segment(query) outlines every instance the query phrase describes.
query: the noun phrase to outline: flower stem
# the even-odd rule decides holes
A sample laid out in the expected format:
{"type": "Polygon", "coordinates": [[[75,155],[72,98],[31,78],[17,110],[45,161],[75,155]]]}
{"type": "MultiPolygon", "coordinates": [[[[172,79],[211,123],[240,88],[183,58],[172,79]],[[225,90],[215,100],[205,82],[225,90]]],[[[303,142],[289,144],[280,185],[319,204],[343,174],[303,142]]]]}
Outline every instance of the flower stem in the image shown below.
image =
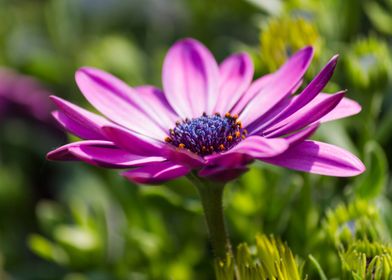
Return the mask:
{"type": "Polygon", "coordinates": [[[188,175],[188,177],[198,191],[201,199],[205,217],[210,240],[215,258],[221,261],[225,261],[229,255],[229,257],[233,257],[232,249],[224,219],[222,201],[223,203],[223,198],[224,184],[203,179],[194,174],[188,175]]]}

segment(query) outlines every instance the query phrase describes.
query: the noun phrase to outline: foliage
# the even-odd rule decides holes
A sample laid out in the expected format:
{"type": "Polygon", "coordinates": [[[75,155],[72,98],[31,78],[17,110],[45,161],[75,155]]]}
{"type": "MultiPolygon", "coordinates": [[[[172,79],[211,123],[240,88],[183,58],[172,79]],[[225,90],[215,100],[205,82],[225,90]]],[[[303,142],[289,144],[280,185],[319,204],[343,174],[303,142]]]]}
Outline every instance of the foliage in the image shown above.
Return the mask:
{"type": "Polygon", "coordinates": [[[288,246],[272,236],[258,235],[256,237],[256,245],[251,247],[250,247],[245,243],[238,245],[235,259],[229,257],[225,262],[219,261],[215,261],[216,280],[224,280],[237,279],[246,280],[269,279],[273,280],[277,279],[288,280],[301,280],[301,268],[288,246]],[[237,268],[233,268],[236,264],[237,268]],[[239,275],[236,279],[235,275],[239,275]]]}

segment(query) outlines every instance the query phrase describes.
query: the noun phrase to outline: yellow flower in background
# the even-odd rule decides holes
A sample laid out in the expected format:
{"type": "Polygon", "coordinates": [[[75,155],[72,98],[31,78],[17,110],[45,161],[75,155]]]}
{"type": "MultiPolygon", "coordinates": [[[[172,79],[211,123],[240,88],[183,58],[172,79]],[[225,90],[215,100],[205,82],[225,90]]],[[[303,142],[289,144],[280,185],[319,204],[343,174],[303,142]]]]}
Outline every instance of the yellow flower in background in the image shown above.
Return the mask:
{"type": "Polygon", "coordinates": [[[267,23],[262,29],[260,36],[261,57],[263,66],[269,71],[273,71],[279,68],[289,56],[305,46],[310,45],[314,46],[314,58],[317,59],[319,55],[322,43],[322,40],[315,25],[310,21],[301,17],[284,17],[282,18],[273,18],[267,22],[267,23]]]}

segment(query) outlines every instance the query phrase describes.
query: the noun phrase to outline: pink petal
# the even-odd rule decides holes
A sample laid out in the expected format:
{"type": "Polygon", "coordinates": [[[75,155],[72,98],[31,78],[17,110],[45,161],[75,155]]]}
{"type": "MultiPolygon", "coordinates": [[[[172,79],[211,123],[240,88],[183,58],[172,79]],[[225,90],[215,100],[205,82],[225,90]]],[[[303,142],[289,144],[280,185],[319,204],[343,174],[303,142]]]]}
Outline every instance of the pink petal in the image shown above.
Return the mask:
{"type": "Polygon", "coordinates": [[[166,131],[162,129],[162,126],[149,116],[149,111],[145,111],[146,105],[150,100],[146,100],[144,96],[133,89],[120,80],[110,74],[98,69],[85,67],[80,69],[76,73],[76,81],[80,89],[89,102],[102,113],[113,121],[138,133],[159,139],[163,139],[166,135],[166,131]]]}
{"type": "Polygon", "coordinates": [[[186,166],[194,169],[199,168],[205,165],[205,160],[201,157],[200,156],[185,149],[181,149],[173,146],[170,144],[166,144],[162,149],[162,156],[163,156],[172,162],[178,164],[186,166]]]}
{"type": "MultiPolygon", "coordinates": [[[[361,107],[357,102],[352,100],[348,98],[343,98],[340,102],[334,109],[319,120],[322,123],[326,122],[343,118],[357,114],[361,111],[361,107]]],[[[319,99],[323,99],[327,98],[329,94],[319,94],[319,99]]]]}
{"type": "Polygon", "coordinates": [[[184,176],[191,171],[190,169],[184,166],[178,165],[172,163],[167,161],[168,162],[154,163],[150,164],[142,167],[127,171],[121,174],[128,179],[134,182],[144,184],[158,184],[184,176]]]}
{"type": "Polygon", "coordinates": [[[131,131],[115,125],[111,125],[109,126],[104,126],[102,129],[103,132],[109,140],[113,141],[116,145],[123,149],[124,149],[133,154],[145,156],[160,156],[162,153],[163,142],[159,142],[153,139],[135,133],[131,131]]]}
{"type": "Polygon", "coordinates": [[[300,129],[314,122],[318,121],[324,116],[334,109],[342,99],[346,91],[343,91],[338,93],[325,96],[325,98],[316,98],[310,103],[287,118],[264,131],[263,132],[264,135],[268,135],[270,137],[275,137],[283,135],[300,129]]]}
{"type": "Polygon", "coordinates": [[[310,125],[307,127],[288,136],[284,138],[288,142],[290,146],[294,145],[307,139],[313,135],[319,126],[319,123],[315,123],[315,124],[310,125]]]}
{"type": "Polygon", "coordinates": [[[145,157],[131,154],[115,146],[112,142],[106,141],[97,141],[94,140],[90,141],[85,141],[75,142],[61,147],[47,154],[47,158],[50,160],[56,160],[67,161],[71,160],[75,161],[83,161],[89,164],[102,167],[113,168],[126,168],[140,166],[153,162],[161,162],[167,159],[160,157],[145,157]]]}
{"type": "Polygon", "coordinates": [[[54,118],[67,130],[73,134],[83,139],[100,140],[106,140],[106,138],[101,131],[101,127],[105,125],[110,124],[110,122],[104,118],[96,114],[90,112],[80,107],[60,98],[55,96],[50,96],[52,100],[59,109],[60,111],[53,112],[54,118]]]}
{"type": "Polygon", "coordinates": [[[250,57],[245,53],[239,53],[231,56],[227,58],[221,63],[220,68],[220,86],[218,100],[216,105],[214,111],[223,114],[230,112],[233,106],[240,98],[247,89],[252,81],[254,70],[253,64],[250,57]]]}
{"type": "Polygon", "coordinates": [[[193,168],[198,168],[204,165],[204,160],[199,156],[186,150],[180,149],[166,143],[157,141],[153,139],[133,133],[133,132],[117,126],[112,125],[101,128],[109,140],[113,141],[119,147],[133,154],[145,156],[162,156],[174,163],[187,166],[193,168]]]}
{"type": "Polygon", "coordinates": [[[219,77],[219,68],[214,58],[208,49],[199,42],[193,39],[184,39],[177,42],[171,47],[166,56],[164,61],[162,78],[164,91],[168,101],[177,113],[183,118],[189,117],[190,118],[201,116],[203,112],[211,114],[216,104],[218,95],[219,77]]]}
{"type": "Polygon", "coordinates": [[[144,102],[139,102],[139,105],[143,111],[147,113],[153,121],[160,125],[163,130],[168,132],[170,128],[175,127],[175,122],[179,120],[180,117],[176,114],[169,104],[163,92],[159,89],[153,86],[146,85],[134,88],[139,93],[141,98],[144,102]]]}
{"type": "Polygon", "coordinates": [[[306,47],[295,54],[276,72],[266,86],[261,89],[245,108],[240,115],[240,118],[245,127],[261,117],[276,105],[296,88],[306,71],[311,61],[313,54],[313,49],[310,47],[306,47]]]}
{"type": "Polygon", "coordinates": [[[252,83],[248,89],[240,98],[240,99],[234,106],[231,110],[231,113],[236,114],[238,114],[242,112],[242,111],[255,96],[259,93],[272,81],[273,81],[274,74],[268,74],[259,78],[252,83]]]}
{"type": "Polygon", "coordinates": [[[349,152],[336,146],[324,143],[313,141],[305,141],[293,146],[292,146],[285,152],[273,158],[260,159],[266,162],[276,165],[296,170],[329,176],[346,177],[355,176],[364,172],[366,168],[358,158],[349,152]]]}
{"type": "Polygon", "coordinates": [[[235,179],[250,169],[245,166],[243,166],[236,168],[230,168],[230,169],[220,166],[208,166],[206,167],[205,167],[199,171],[198,175],[202,177],[206,177],[212,180],[220,181],[223,182],[227,182],[235,179]]]}
{"type": "Polygon", "coordinates": [[[250,162],[252,159],[256,158],[273,157],[284,152],[288,148],[288,144],[286,140],[282,138],[266,138],[259,136],[254,135],[247,138],[228,151],[220,154],[216,154],[204,157],[207,161],[207,165],[218,165],[226,167],[234,167],[243,166],[250,162]]]}
{"type": "Polygon", "coordinates": [[[335,55],[311,82],[307,86],[301,93],[294,97],[291,103],[277,114],[274,117],[267,121],[263,118],[264,120],[262,121],[260,126],[254,129],[255,133],[267,127],[269,127],[286,118],[293,114],[302,108],[315,98],[321,91],[325,86],[331,78],[336,66],[338,58],[338,55],[335,55]]]}

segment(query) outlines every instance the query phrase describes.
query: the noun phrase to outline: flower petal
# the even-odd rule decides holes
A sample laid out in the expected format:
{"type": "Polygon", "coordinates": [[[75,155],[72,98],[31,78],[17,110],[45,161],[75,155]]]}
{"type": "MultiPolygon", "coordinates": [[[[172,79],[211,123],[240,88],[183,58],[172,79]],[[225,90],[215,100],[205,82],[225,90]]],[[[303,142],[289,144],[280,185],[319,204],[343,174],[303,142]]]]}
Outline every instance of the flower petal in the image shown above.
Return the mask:
{"type": "Polygon", "coordinates": [[[202,177],[206,177],[212,180],[222,181],[223,182],[227,182],[237,178],[238,177],[250,169],[245,166],[243,166],[236,168],[230,168],[230,169],[220,166],[207,166],[205,167],[199,171],[198,175],[202,177]]]}
{"type": "Polygon", "coordinates": [[[92,165],[110,168],[126,168],[140,166],[153,162],[161,162],[167,159],[160,157],[147,157],[131,154],[115,146],[112,142],[106,141],[91,141],[85,141],[75,142],[61,147],[47,154],[47,158],[50,160],[63,160],[67,161],[72,160],[80,160],[92,165]]]}
{"type": "Polygon", "coordinates": [[[145,166],[127,171],[122,173],[123,176],[132,181],[137,183],[146,184],[157,184],[180,177],[184,176],[191,171],[186,167],[181,165],[177,165],[167,161],[166,162],[156,163],[149,164],[145,166]]]}
{"type": "Polygon", "coordinates": [[[265,120],[262,121],[260,126],[254,129],[254,133],[263,129],[269,127],[286,118],[293,114],[302,108],[315,98],[321,91],[325,86],[331,78],[336,66],[338,58],[338,55],[335,55],[318,74],[306,87],[303,91],[294,98],[290,104],[283,110],[282,110],[272,118],[267,121],[265,120]]]}
{"type": "Polygon", "coordinates": [[[159,142],[155,140],[135,133],[131,131],[118,126],[113,125],[103,126],[102,130],[109,140],[113,141],[116,145],[123,149],[124,149],[133,154],[145,156],[160,156],[162,153],[163,142],[159,142]]]}
{"type": "Polygon", "coordinates": [[[319,123],[315,123],[311,125],[310,125],[307,127],[288,136],[284,138],[288,142],[290,146],[294,145],[307,139],[312,135],[313,135],[318,128],[319,127],[319,123]]]}
{"type": "MultiPolygon", "coordinates": [[[[326,122],[343,118],[357,114],[361,111],[361,106],[355,101],[348,98],[343,98],[340,102],[334,109],[319,120],[322,123],[326,122]]],[[[319,98],[322,99],[327,98],[328,94],[319,94],[319,98]]]]}
{"type": "Polygon", "coordinates": [[[346,177],[355,176],[364,172],[366,168],[358,158],[349,152],[336,146],[324,143],[313,141],[305,141],[293,146],[292,146],[285,152],[277,156],[277,157],[262,159],[261,160],[272,164],[296,170],[329,176],[346,177]]]}
{"type": "Polygon", "coordinates": [[[233,107],[230,112],[234,114],[240,114],[242,111],[256,95],[262,91],[271,81],[273,81],[274,74],[267,74],[257,79],[252,83],[251,84],[247,91],[241,96],[239,101],[233,107]]]}
{"type": "Polygon", "coordinates": [[[164,61],[162,79],[164,91],[168,101],[177,113],[183,118],[189,117],[191,118],[201,116],[203,112],[211,114],[215,106],[218,95],[219,77],[219,68],[213,56],[207,48],[198,41],[191,39],[184,39],[175,43],[168,52],[164,61]]]}
{"type": "Polygon", "coordinates": [[[106,72],[93,68],[84,67],[78,70],[75,75],[76,81],[81,91],[89,102],[97,109],[111,120],[136,132],[142,134],[159,139],[163,139],[167,133],[149,115],[149,112],[144,110],[147,102],[143,96],[120,80],[106,72]]]}
{"type": "Polygon", "coordinates": [[[144,111],[148,113],[151,119],[153,119],[156,123],[160,125],[163,130],[167,131],[174,126],[176,121],[178,121],[180,117],[173,110],[167,100],[163,92],[159,89],[153,86],[149,85],[142,86],[136,87],[135,86],[135,90],[140,93],[141,97],[145,101],[140,103],[140,105],[144,111]]]}
{"type": "Polygon", "coordinates": [[[101,129],[102,126],[110,124],[110,122],[104,118],[96,114],[90,112],[80,107],[60,98],[55,96],[50,96],[52,100],[59,109],[60,111],[53,112],[54,118],[67,130],[73,134],[83,139],[98,140],[106,140],[106,137],[102,134],[101,129]]]}
{"type": "Polygon", "coordinates": [[[205,158],[207,161],[207,165],[218,165],[226,167],[236,167],[245,165],[255,158],[268,157],[273,157],[284,152],[288,148],[288,144],[286,140],[282,138],[266,138],[259,136],[254,135],[250,136],[239,143],[234,147],[226,152],[218,154],[207,156],[205,158]]]}
{"type": "Polygon", "coordinates": [[[276,72],[273,75],[271,79],[266,86],[262,88],[243,110],[240,115],[240,119],[245,126],[260,118],[277,104],[285,97],[292,92],[292,91],[298,84],[307,70],[313,56],[313,49],[310,47],[306,47],[295,54],[276,72]]]}
{"type": "Polygon", "coordinates": [[[218,112],[224,114],[231,111],[231,109],[235,103],[239,100],[242,95],[248,88],[252,80],[254,71],[254,67],[250,57],[245,53],[239,53],[231,56],[227,58],[221,63],[220,68],[220,85],[219,92],[218,101],[215,107],[214,112],[218,112]]]}
{"type": "Polygon", "coordinates": [[[199,168],[205,165],[205,160],[201,157],[200,156],[185,149],[178,148],[173,146],[170,144],[166,144],[162,149],[162,156],[163,156],[172,162],[178,164],[186,166],[192,168],[199,168]]]}
{"type": "Polygon", "coordinates": [[[339,55],[335,55],[310,83],[306,87],[290,105],[279,117],[281,119],[285,118],[291,115],[302,108],[317,96],[327,84],[331,78],[335,69],[339,55]]]}
{"type": "Polygon", "coordinates": [[[262,135],[267,135],[270,137],[277,137],[300,129],[312,123],[317,121],[324,116],[334,109],[343,98],[345,91],[334,94],[330,94],[322,98],[317,98],[301,109],[292,115],[264,131],[262,135]]]}

